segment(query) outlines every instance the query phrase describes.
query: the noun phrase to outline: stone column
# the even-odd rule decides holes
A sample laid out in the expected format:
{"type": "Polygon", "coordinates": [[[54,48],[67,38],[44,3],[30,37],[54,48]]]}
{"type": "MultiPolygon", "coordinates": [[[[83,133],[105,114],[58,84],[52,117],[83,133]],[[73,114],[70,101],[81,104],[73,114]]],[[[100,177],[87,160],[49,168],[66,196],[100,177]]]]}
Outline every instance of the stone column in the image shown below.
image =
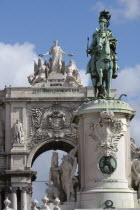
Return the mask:
{"type": "Polygon", "coordinates": [[[28,210],[27,207],[27,189],[26,188],[22,188],[21,191],[21,210],[28,210]]]}
{"type": "Polygon", "coordinates": [[[12,204],[14,210],[17,210],[17,188],[12,188],[11,194],[12,204]]]}

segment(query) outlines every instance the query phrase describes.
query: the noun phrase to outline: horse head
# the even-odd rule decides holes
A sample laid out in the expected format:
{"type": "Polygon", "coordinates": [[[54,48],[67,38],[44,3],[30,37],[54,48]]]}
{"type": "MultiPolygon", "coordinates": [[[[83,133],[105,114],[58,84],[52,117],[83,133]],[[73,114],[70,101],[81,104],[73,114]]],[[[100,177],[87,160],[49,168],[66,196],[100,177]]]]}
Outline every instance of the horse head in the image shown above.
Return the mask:
{"type": "Polygon", "coordinates": [[[98,50],[100,53],[104,53],[108,55],[110,55],[110,47],[109,40],[107,36],[107,32],[100,32],[99,34],[98,32],[97,41],[97,46],[98,50]]]}

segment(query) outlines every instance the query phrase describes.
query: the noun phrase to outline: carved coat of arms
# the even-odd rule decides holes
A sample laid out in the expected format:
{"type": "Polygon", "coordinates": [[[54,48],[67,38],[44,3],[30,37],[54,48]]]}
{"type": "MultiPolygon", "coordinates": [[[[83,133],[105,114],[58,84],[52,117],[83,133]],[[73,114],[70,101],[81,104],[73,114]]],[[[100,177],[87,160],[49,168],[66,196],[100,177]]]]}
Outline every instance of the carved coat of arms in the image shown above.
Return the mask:
{"type": "Polygon", "coordinates": [[[52,139],[55,140],[59,140],[65,137],[66,138],[64,139],[69,138],[69,140],[74,142],[76,146],[77,140],[77,127],[76,125],[72,123],[73,115],[73,111],[75,111],[77,107],[73,106],[62,106],[60,103],[56,102],[51,105],[52,106],[46,107],[31,107],[29,110],[30,114],[29,119],[29,125],[30,123],[29,130],[29,138],[32,143],[36,144],[40,142],[52,139]]]}

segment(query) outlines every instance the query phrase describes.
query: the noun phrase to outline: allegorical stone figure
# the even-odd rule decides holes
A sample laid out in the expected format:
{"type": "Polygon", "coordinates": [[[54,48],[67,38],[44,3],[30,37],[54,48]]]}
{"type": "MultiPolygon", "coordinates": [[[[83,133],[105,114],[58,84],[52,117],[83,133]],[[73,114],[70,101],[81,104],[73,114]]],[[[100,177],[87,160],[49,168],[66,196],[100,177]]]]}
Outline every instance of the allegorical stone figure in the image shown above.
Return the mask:
{"type": "Polygon", "coordinates": [[[38,63],[37,65],[35,61],[34,64],[34,73],[28,76],[28,80],[31,85],[35,85],[33,84],[41,82],[46,82],[46,81],[48,74],[49,69],[48,68],[45,64],[41,59],[38,59],[38,63]]]}
{"type": "Polygon", "coordinates": [[[113,34],[108,28],[110,21],[111,16],[107,10],[103,10],[105,11],[100,12],[99,20],[100,30],[96,29],[96,31],[93,35],[92,37],[92,41],[91,45],[87,47],[87,55],[90,54],[91,58],[87,66],[87,72],[85,73],[90,73],[93,85],[95,97],[99,96],[101,94],[103,94],[103,84],[105,80],[106,86],[107,97],[110,97],[110,92],[111,82],[112,78],[116,78],[117,76],[117,71],[118,69],[116,52],[117,40],[113,34]],[[98,96],[97,93],[97,89],[98,90],[98,96]]]}
{"type": "Polygon", "coordinates": [[[14,125],[14,135],[15,143],[22,143],[24,134],[23,129],[22,123],[18,122],[20,121],[18,119],[14,125]]]}
{"type": "Polygon", "coordinates": [[[65,192],[67,201],[74,201],[75,199],[75,193],[74,186],[78,181],[75,175],[76,170],[77,166],[77,158],[75,157],[78,147],[78,145],[67,154],[69,155],[64,155],[62,159],[62,162],[60,166],[60,172],[61,176],[62,188],[64,191],[65,192]]]}
{"type": "Polygon", "coordinates": [[[76,82],[76,85],[80,86],[81,84],[81,78],[79,73],[79,69],[78,71],[75,61],[71,60],[70,59],[69,65],[66,66],[66,73],[67,75],[66,80],[68,84],[72,86],[74,82],[75,84],[76,82]]]}
{"type": "Polygon", "coordinates": [[[140,160],[136,159],[135,158],[132,162],[131,170],[132,176],[132,185],[135,190],[137,190],[138,198],[140,201],[140,160]]]}
{"type": "Polygon", "coordinates": [[[62,56],[65,55],[69,56],[73,56],[74,55],[70,54],[63,52],[63,51],[59,45],[58,47],[58,42],[56,39],[54,42],[54,46],[52,46],[48,52],[44,54],[40,54],[39,56],[44,57],[42,56],[49,55],[49,54],[53,56],[52,57],[50,60],[50,71],[54,73],[61,73],[62,65],[62,56]]]}

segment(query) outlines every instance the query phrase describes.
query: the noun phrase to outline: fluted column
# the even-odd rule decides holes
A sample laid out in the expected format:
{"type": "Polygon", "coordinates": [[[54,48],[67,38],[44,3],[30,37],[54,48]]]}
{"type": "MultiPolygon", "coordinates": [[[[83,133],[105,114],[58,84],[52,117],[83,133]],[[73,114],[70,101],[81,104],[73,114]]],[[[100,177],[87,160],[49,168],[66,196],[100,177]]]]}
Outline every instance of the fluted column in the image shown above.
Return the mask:
{"type": "Polygon", "coordinates": [[[12,205],[14,210],[17,210],[17,188],[12,188],[11,193],[12,205]]]}
{"type": "Polygon", "coordinates": [[[27,207],[27,189],[26,188],[22,188],[21,191],[21,210],[28,210],[27,207]]]}

